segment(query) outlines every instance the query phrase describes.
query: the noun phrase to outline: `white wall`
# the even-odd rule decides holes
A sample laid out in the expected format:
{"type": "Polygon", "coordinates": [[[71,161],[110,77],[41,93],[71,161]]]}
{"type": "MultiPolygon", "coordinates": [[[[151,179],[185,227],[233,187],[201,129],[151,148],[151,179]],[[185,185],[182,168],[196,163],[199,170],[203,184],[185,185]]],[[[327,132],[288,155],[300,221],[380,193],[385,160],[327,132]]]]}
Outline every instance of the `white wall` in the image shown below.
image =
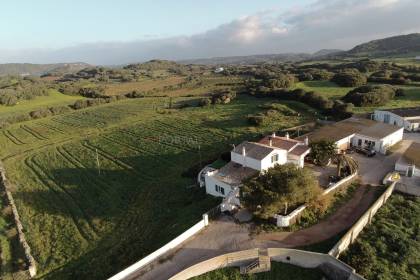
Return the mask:
{"type": "Polygon", "coordinates": [[[207,214],[204,214],[202,220],[171,241],[165,245],[142,259],[134,264],[115,275],[107,280],[114,280],[131,279],[143,268],[169,251],[175,248],[199,232],[208,225],[208,219],[207,214]]]}
{"type": "Polygon", "coordinates": [[[342,149],[343,146],[346,146],[346,148],[349,148],[352,141],[352,139],[354,136],[354,134],[351,135],[346,137],[335,142],[338,148],[338,149],[342,149]]]}
{"type": "Polygon", "coordinates": [[[231,192],[232,188],[231,186],[227,184],[216,179],[215,177],[211,176],[212,173],[209,173],[210,175],[205,175],[205,180],[206,192],[214,196],[221,197],[225,197],[231,192]],[[224,195],[216,191],[215,184],[216,186],[216,184],[225,189],[225,193],[224,195]]]}
{"type": "Polygon", "coordinates": [[[362,135],[356,134],[352,139],[352,145],[358,147],[358,142],[360,138],[362,141],[362,146],[360,147],[366,147],[365,144],[365,140],[372,141],[376,142],[375,143],[375,146],[373,147],[375,151],[380,152],[381,150],[382,145],[382,141],[379,139],[369,137],[362,135]]]}
{"type": "Polygon", "coordinates": [[[234,153],[236,152],[231,152],[231,161],[232,161],[250,168],[261,171],[261,161],[248,157],[246,156],[245,158],[242,154],[234,153]]]}
{"type": "Polygon", "coordinates": [[[276,164],[282,165],[286,163],[287,161],[287,151],[285,150],[276,150],[272,152],[261,161],[261,170],[266,170],[271,167],[272,167],[276,164]],[[278,154],[278,161],[273,163],[271,162],[271,158],[274,154],[278,154]]]}
{"type": "Polygon", "coordinates": [[[231,161],[232,161],[250,168],[261,171],[267,169],[271,167],[275,164],[279,164],[281,165],[286,163],[287,161],[287,151],[283,150],[275,150],[271,152],[271,153],[261,160],[257,160],[253,158],[247,157],[249,156],[244,157],[242,154],[234,153],[236,152],[231,152],[231,161]],[[275,163],[271,163],[271,158],[273,154],[278,154],[279,156],[279,160],[275,163]]]}
{"type": "MultiPolygon", "coordinates": [[[[395,144],[399,142],[403,139],[404,128],[401,128],[401,129],[393,133],[382,139],[382,142],[383,148],[390,147],[395,144]]],[[[386,150],[383,151],[386,152],[386,150]]]]}
{"type": "Polygon", "coordinates": [[[385,122],[385,115],[389,115],[390,116],[390,120],[389,124],[394,125],[405,128],[405,129],[410,131],[414,129],[414,125],[410,122],[410,118],[404,118],[393,113],[388,111],[385,111],[375,110],[374,115],[374,119],[381,122],[385,122]]]}

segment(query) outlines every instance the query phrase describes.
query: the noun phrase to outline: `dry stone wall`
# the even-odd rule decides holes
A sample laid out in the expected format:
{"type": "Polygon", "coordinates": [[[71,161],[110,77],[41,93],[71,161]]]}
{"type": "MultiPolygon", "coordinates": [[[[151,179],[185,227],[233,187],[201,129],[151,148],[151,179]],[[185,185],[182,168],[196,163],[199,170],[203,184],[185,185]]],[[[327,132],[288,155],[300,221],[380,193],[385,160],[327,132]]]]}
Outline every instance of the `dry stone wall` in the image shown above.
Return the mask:
{"type": "Polygon", "coordinates": [[[35,259],[33,257],[31,253],[31,249],[26,240],[25,235],[23,231],[23,226],[20,219],[11,191],[12,187],[11,183],[8,180],[6,176],[6,172],[3,164],[0,160],[0,170],[1,176],[0,185],[4,188],[7,198],[8,202],[11,207],[14,219],[18,234],[19,241],[23,248],[28,266],[28,270],[31,277],[35,276],[37,272],[35,259]]]}

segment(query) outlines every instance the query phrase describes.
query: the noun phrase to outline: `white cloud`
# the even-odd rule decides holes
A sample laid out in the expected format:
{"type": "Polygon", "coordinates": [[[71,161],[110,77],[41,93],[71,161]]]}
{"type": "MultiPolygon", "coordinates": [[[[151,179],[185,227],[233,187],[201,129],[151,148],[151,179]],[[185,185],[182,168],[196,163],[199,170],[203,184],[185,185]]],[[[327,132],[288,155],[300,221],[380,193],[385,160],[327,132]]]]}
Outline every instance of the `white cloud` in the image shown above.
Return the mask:
{"type": "Polygon", "coordinates": [[[268,10],[252,15],[243,17],[201,34],[168,38],[153,38],[131,42],[111,42],[91,43],[57,50],[37,49],[33,50],[5,51],[0,51],[0,62],[30,62],[41,63],[65,61],[83,61],[95,64],[120,64],[146,60],[154,58],[173,59],[181,59],[205,57],[290,52],[313,52],[323,48],[337,48],[348,49],[359,43],[388,36],[420,31],[420,18],[418,14],[420,7],[420,0],[320,0],[306,7],[297,8],[284,12],[277,10],[268,10]]]}

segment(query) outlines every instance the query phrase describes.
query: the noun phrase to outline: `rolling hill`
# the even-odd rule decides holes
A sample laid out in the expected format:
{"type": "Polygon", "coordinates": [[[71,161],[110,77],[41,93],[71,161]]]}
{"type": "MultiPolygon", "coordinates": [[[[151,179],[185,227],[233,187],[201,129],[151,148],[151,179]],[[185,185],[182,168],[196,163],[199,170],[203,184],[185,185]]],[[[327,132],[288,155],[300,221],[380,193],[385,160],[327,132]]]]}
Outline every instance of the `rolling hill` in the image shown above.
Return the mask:
{"type": "Polygon", "coordinates": [[[343,53],[342,55],[347,56],[364,56],[373,57],[396,56],[412,56],[420,54],[420,33],[412,33],[412,34],[396,36],[375,40],[355,46],[355,47],[348,51],[343,53]]]}
{"type": "Polygon", "coordinates": [[[23,75],[21,76],[29,75],[33,75],[38,76],[49,73],[58,73],[63,74],[67,73],[76,72],[82,69],[90,66],[91,65],[81,62],[75,63],[67,63],[45,64],[41,64],[19,63],[14,63],[0,64],[0,76],[5,75],[23,75]]]}

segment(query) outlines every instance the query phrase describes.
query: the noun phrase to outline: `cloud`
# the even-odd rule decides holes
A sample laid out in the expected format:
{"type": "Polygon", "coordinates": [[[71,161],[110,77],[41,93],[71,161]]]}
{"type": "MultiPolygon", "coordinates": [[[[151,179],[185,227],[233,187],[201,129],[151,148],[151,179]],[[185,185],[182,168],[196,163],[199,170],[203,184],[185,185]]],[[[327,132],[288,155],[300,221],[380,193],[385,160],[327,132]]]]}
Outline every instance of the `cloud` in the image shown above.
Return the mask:
{"type": "Polygon", "coordinates": [[[401,34],[405,34],[420,31],[420,18],[418,14],[420,7],[420,1],[409,0],[320,0],[308,6],[287,11],[271,10],[240,18],[203,33],[190,36],[184,36],[164,38],[146,38],[142,40],[130,42],[104,42],[90,43],[56,50],[46,49],[32,49],[28,50],[0,51],[0,62],[29,62],[40,63],[82,61],[94,64],[121,64],[148,60],[153,58],[170,59],[180,59],[272,53],[293,52],[314,52],[323,48],[334,48],[347,49],[366,41],[401,34]]]}

